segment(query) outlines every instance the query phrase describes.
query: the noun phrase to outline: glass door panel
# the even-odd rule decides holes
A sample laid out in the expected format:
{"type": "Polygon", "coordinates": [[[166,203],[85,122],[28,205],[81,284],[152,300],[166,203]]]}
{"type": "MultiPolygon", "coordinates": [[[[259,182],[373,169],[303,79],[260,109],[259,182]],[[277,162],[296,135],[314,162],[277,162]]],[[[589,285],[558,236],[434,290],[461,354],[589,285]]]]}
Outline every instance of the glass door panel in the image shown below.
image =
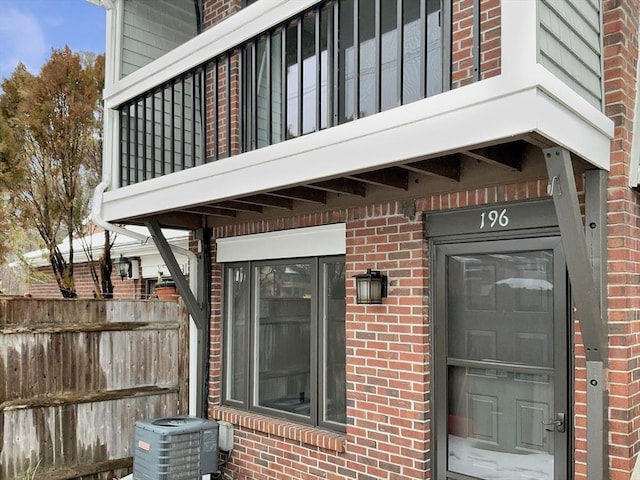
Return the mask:
{"type": "Polygon", "coordinates": [[[505,241],[496,244],[511,248],[487,252],[490,242],[449,248],[450,254],[440,257],[439,265],[446,270],[446,336],[442,338],[446,352],[446,400],[442,406],[447,409],[446,425],[441,426],[446,432],[446,462],[447,478],[506,480],[552,480],[562,478],[558,472],[565,472],[566,438],[564,421],[558,421],[566,413],[566,347],[566,317],[563,306],[566,300],[564,262],[559,262],[554,248],[546,249],[515,250],[517,243],[505,241]]]}

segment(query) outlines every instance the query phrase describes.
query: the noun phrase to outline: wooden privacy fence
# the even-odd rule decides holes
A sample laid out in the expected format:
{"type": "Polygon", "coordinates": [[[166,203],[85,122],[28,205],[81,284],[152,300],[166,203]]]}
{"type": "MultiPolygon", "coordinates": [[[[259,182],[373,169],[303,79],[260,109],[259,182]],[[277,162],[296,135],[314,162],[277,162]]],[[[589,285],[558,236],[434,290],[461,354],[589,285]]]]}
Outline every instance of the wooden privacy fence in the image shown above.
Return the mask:
{"type": "Polygon", "coordinates": [[[58,480],[79,478],[109,480],[130,470],[132,459],[133,427],[135,420],[185,414],[188,409],[188,314],[181,303],[157,301],[52,300],[9,298],[0,301],[0,480],[44,479],[58,480]]]}

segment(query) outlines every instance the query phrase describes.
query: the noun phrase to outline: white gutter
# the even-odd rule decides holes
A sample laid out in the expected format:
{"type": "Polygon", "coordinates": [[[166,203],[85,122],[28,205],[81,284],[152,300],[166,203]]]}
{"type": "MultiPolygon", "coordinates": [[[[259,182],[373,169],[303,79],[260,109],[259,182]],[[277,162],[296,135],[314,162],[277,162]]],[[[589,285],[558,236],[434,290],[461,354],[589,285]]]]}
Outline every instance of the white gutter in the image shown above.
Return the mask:
{"type": "MultiPolygon", "coordinates": [[[[144,244],[150,241],[155,244],[153,238],[137,232],[132,231],[104,220],[101,213],[103,196],[104,191],[112,184],[106,168],[103,172],[103,181],[94,189],[93,203],[91,213],[92,220],[101,227],[107,230],[138,240],[144,244]]],[[[197,375],[198,343],[197,327],[192,317],[190,317],[189,332],[189,379],[196,379],[197,375]]],[[[198,264],[197,256],[189,250],[175,245],[170,245],[171,250],[175,253],[187,256],[189,260],[190,269],[189,284],[191,290],[196,296],[197,288],[197,276],[193,272],[197,272],[198,264]]],[[[197,416],[196,400],[197,398],[197,387],[198,381],[188,381],[189,387],[189,415],[197,416]]]]}

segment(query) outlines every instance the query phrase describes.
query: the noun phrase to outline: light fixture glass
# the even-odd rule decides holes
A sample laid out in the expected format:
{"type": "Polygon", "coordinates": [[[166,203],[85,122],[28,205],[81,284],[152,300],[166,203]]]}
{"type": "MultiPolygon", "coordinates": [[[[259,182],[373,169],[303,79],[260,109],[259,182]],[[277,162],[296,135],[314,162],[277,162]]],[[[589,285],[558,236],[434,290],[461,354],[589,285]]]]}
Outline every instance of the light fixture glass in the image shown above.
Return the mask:
{"type": "Polygon", "coordinates": [[[387,277],[376,270],[367,269],[367,273],[363,274],[355,275],[356,283],[356,303],[361,304],[382,304],[382,298],[387,298],[387,277]]]}
{"type": "Polygon", "coordinates": [[[114,267],[116,267],[121,280],[125,280],[125,277],[130,278],[132,277],[132,262],[128,258],[123,256],[123,254],[120,254],[120,257],[113,260],[112,262],[114,267]]]}

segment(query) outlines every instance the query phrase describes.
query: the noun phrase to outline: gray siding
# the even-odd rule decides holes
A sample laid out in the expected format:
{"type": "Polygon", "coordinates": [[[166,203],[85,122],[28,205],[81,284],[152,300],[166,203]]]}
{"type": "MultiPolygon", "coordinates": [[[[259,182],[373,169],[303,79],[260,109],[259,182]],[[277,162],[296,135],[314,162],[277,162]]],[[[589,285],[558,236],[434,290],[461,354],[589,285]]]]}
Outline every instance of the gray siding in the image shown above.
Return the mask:
{"type": "Polygon", "coordinates": [[[197,35],[196,17],[193,0],[126,0],[124,4],[122,42],[121,69],[121,77],[128,75],[197,35]]]}
{"type": "Polygon", "coordinates": [[[598,109],[602,109],[602,79],[599,0],[538,0],[539,30],[539,62],[598,109]]]}

